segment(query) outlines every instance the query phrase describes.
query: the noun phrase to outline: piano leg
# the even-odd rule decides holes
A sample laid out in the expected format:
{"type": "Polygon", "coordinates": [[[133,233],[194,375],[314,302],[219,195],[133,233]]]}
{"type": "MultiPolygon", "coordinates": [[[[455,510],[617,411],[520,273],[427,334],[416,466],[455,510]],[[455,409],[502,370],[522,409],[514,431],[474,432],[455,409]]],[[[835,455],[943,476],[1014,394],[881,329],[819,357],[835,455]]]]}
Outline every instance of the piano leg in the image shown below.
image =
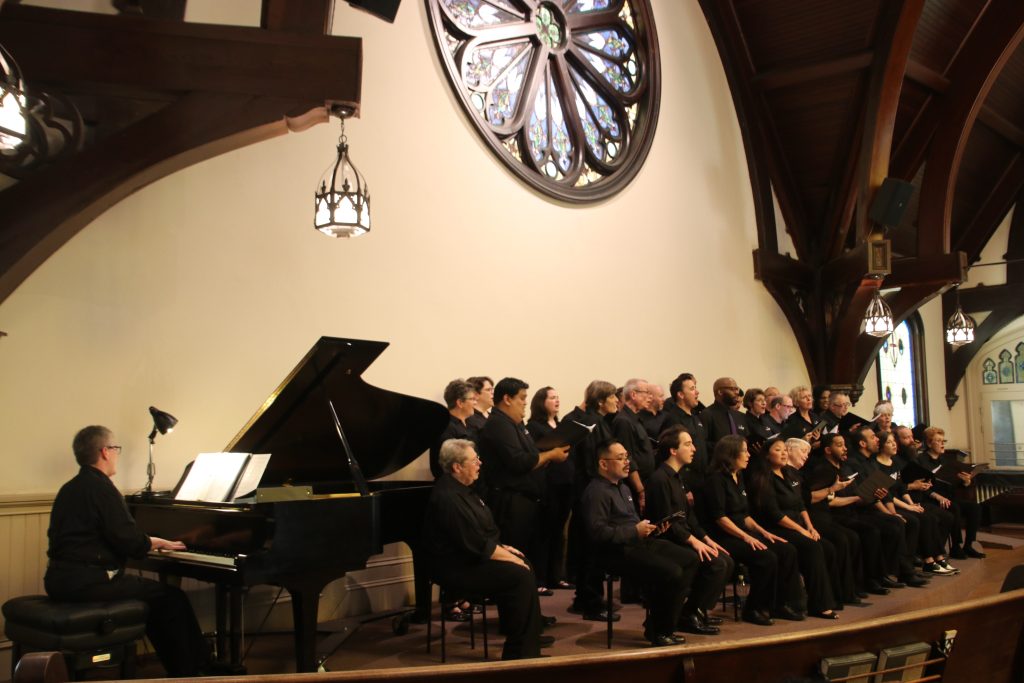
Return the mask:
{"type": "Polygon", "coordinates": [[[298,673],[317,671],[316,652],[316,642],[320,588],[313,588],[297,589],[288,588],[292,600],[296,663],[296,669],[298,673]]]}
{"type": "Polygon", "coordinates": [[[216,635],[215,639],[217,658],[219,662],[225,662],[227,653],[227,609],[226,600],[228,589],[225,585],[219,583],[215,585],[215,613],[216,635]]]}
{"type": "Polygon", "coordinates": [[[431,615],[432,599],[432,585],[426,572],[426,560],[422,553],[417,550],[416,546],[410,544],[413,560],[415,608],[412,619],[414,623],[421,624],[428,623],[431,615]]]}
{"type": "Polygon", "coordinates": [[[229,588],[230,608],[230,659],[232,667],[239,667],[241,664],[241,647],[243,623],[242,620],[242,588],[236,586],[229,588]]]}

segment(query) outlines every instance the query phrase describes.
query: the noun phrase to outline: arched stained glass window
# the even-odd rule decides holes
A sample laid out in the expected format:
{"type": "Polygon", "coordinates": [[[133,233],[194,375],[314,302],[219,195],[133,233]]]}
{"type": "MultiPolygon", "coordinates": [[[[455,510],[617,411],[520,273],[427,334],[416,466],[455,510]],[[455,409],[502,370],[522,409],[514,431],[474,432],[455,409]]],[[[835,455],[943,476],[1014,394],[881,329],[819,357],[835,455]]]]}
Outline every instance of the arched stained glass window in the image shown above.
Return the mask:
{"type": "Polygon", "coordinates": [[[435,41],[451,84],[482,138],[512,171],[531,186],[559,199],[575,202],[597,201],[618,191],[636,175],[649,150],[657,122],[660,93],[660,74],[657,38],[649,0],[426,0],[435,41]]]}
{"type": "Polygon", "coordinates": [[[894,410],[893,420],[895,424],[911,426],[928,421],[925,391],[921,370],[924,366],[923,349],[919,316],[916,314],[907,320],[903,321],[883,343],[876,360],[880,397],[892,402],[894,410]]]}

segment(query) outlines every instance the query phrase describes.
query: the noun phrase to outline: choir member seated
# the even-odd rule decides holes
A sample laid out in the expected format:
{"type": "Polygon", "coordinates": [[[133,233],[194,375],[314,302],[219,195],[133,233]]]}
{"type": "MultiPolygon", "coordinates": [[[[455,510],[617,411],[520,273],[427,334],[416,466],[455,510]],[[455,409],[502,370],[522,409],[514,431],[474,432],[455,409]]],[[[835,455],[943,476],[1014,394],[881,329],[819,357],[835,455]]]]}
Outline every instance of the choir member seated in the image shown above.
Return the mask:
{"type": "Polygon", "coordinates": [[[538,658],[542,640],[547,645],[554,640],[540,635],[542,621],[533,572],[521,550],[499,543],[499,531],[489,509],[472,487],[479,475],[481,462],[476,453],[473,442],[453,438],[441,445],[439,461],[444,474],[435,482],[426,513],[423,541],[431,578],[448,590],[463,595],[470,595],[493,599],[497,606],[503,632],[507,635],[501,659],[538,658]]]}

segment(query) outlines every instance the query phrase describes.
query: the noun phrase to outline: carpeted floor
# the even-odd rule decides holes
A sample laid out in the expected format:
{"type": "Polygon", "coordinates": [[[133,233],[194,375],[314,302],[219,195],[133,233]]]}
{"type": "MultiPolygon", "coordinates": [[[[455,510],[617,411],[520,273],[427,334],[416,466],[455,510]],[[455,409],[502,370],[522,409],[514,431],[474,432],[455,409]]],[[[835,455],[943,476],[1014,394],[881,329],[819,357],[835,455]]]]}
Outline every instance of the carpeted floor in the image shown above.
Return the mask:
{"type": "MultiPolygon", "coordinates": [[[[835,623],[813,618],[800,622],[777,622],[775,626],[761,627],[732,620],[732,613],[719,606],[715,613],[727,619],[719,636],[688,636],[688,643],[707,642],[711,639],[734,640],[777,633],[826,628],[836,623],[844,623],[946,604],[998,593],[1008,569],[1024,562],[1024,545],[1017,543],[999,543],[1002,547],[986,547],[988,558],[981,560],[962,560],[954,563],[963,571],[959,576],[933,578],[929,587],[899,589],[884,597],[873,597],[867,607],[847,607],[835,623]]],[[[430,655],[426,651],[426,625],[412,625],[407,635],[394,636],[389,618],[363,625],[324,661],[327,671],[436,665],[440,663],[438,635],[439,621],[434,622],[434,646],[430,655]]],[[[544,614],[557,617],[559,622],[545,632],[555,637],[555,644],[544,652],[553,657],[601,652],[607,652],[605,623],[585,621],[567,612],[573,591],[559,590],[553,596],[540,598],[544,614]]],[[[249,649],[244,665],[251,674],[294,671],[291,634],[271,634],[247,639],[244,647],[249,649]]],[[[617,651],[648,647],[642,636],[643,608],[637,605],[624,605],[620,611],[622,618],[614,627],[613,649],[617,651]]],[[[476,650],[470,649],[468,624],[449,625],[447,641],[448,663],[480,662],[484,657],[478,628],[476,650]]],[[[500,659],[502,638],[496,634],[496,613],[490,610],[489,659],[500,659]]],[[[157,677],[163,673],[159,664],[149,657],[140,662],[138,677],[157,677]]],[[[321,634],[321,645],[329,637],[321,634]]]]}

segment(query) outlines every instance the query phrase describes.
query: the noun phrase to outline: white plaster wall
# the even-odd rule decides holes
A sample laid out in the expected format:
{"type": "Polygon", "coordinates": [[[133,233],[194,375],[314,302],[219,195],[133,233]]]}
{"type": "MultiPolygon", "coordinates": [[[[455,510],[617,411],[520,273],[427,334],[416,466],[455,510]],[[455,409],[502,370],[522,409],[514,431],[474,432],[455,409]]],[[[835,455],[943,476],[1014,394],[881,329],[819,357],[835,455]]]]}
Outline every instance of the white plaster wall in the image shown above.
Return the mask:
{"type": "MultiPolygon", "coordinates": [[[[514,179],[478,140],[444,81],[433,47],[422,2],[406,1],[393,26],[338,3],[334,33],[364,37],[363,117],[347,126],[353,157],[369,180],[374,202],[374,232],[356,241],[332,241],[311,229],[311,192],[331,158],[338,131],[336,122],[229,153],[167,177],[118,204],[78,234],[0,305],[0,327],[11,335],[0,342],[0,452],[6,464],[0,492],[52,491],[75,471],[69,445],[75,430],[89,422],[109,425],[125,448],[116,482],[126,491],[143,485],[149,404],[171,412],[181,420],[178,430],[157,440],[158,486],[170,486],[195,453],[222,448],[321,334],[385,340],[393,344],[366,375],[371,384],[434,399],[450,378],[475,374],[510,375],[559,388],[567,407],[598,377],[619,383],[636,374],[664,383],[683,370],[696,372],[707,395],[715,375],[732,374],[743,386],[776,384],[784,388],[808,381],[799,352],[781,312],[753,276],[750,252],[757,243],[751,197],[737,121],[719,58],[696,2],[655,1],[664,76],[661,120],[647,164],[630,186],[611,200],[586,208],[564,206],[539,196],[514,179]]],[[[207,4],[210,16],[238,10],[241,24],[254,21],[249,3],[207,4]]],[[[202,17],[204,3],[192,3],[189,18],[202,17]]],[[[409,477],[427,472],[418,462],[409,477]]]]}

